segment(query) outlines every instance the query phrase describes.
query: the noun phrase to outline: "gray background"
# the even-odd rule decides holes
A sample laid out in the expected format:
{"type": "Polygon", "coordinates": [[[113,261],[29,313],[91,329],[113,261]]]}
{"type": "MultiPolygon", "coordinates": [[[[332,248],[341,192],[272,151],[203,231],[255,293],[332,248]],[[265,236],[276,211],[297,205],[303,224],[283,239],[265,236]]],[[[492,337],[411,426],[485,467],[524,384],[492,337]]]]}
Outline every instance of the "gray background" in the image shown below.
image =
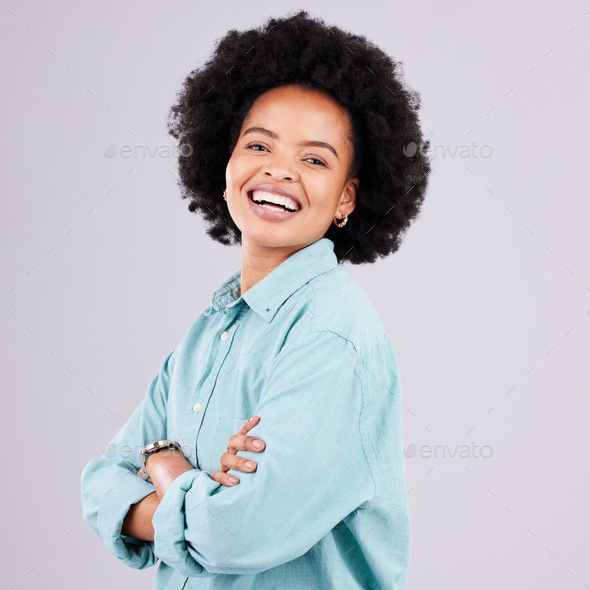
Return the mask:
{"type": "MultiPolygon", "coordinates": [[[[404,64],[406,81],[422,93],[421,118],[434,149],[434,170],[425,206],[398,253],[371,266],[345,266],[374,301],[397,353],[401,371],[408,484],[414,537],[408,589],[586,588],[590,585],[587,445],[590,291],[588,158],[590,13],[586,2],[365,2],[347,5],[319,0],[307,9],[329,22],[368,37],[404,64]]],[[[185,75],[209,56],[214,41],[232,28],[245,29],[301,6],[285,3],[103,2],[94,3],[10,1],[1,11],[2,112],[1,321],[2,338],[3,542],[1,588],[150,588],[156,570],[132,571],[109,554],[82,519],[79,476],[90,457],[99,454],[138,404],[166,354],[174,348],[193,320],[209,305],[213,290],[240,266],[240,251],[210,241],[200,220],[178,196],[173,139],[165,134],[165,116],[185,75]],[[125,157],[124,145],[149,147],[153,155],[125,157]],[[113,142],[117,153],[109,159],[102,151],[113,142]]]]}

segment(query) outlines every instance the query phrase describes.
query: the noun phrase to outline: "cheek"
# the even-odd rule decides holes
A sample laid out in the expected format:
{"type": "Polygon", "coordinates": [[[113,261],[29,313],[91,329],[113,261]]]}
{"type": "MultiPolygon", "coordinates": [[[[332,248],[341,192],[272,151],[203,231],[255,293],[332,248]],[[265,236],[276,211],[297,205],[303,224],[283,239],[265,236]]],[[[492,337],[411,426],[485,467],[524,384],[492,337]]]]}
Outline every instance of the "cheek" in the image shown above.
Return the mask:
{"type": "Polygon", "coordinates": [[[340,195],[335,188],[332,182],[323,181],[316,184],[313,189],[313,199],[312,208],[316,209],[317,212],[329,217],[335,209],[338,203],[338,200],[340,195]]]}
{"type": "Polygon", "coordinates": [[[232,155],[229,160],[227,164],[226,171],[226,176],[235,176],[237,172],[238,172],[240,167],[238,158],[234,155],[232,155]]]}
{"type": "Polygon", "coordinates": [[[226,178],[228,182],[238,183],[241,184],[247,180],[255,170],[254,164],[251,160],[251,158],[241,157],[239,155],[233,154],[229,160],[226,169],[226,178]]]}

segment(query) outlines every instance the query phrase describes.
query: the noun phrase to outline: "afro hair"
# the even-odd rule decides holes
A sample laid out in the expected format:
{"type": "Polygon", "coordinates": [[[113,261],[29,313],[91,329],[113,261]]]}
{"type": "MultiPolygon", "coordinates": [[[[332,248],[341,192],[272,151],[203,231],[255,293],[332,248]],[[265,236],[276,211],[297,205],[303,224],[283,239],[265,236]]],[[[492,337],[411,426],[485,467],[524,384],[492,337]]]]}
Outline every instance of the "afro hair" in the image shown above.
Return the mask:
{"type": "Polygon", "coordinates": [[[222,195],[225,185],[225,169],[238,139],[241,126],[253,103],[262,94],[272,88],[294,83],[324,92],[345,107],[349,115],[353,134],[353,156],[347,180],[355,177],[359,179],[355,208],[345,227],[339,228],[332,224],[324,236],[332,240],[338,261],[348,260],[352,264],[370,263],[398,250],[402,236],[419,213],[426,191],[431,166],[427,156],[429,141],[424,141],[419,123],[420,95],[406,85],[402,78],[402,62],[396,62],[365,37],[343,31],[301,11],[284,18],[270,18],[261,27],[241,32],[233,29],[218,41],[212,56],[202,68],[193,70],[185,79],[168,114],[168,133],[179,141],[179,184],[182,198],[189,199],[188,211],[201,213],[208,223],[207,233],[211,238],[226,245],[241,244],[241,232],[232,220],[222,195]]]}

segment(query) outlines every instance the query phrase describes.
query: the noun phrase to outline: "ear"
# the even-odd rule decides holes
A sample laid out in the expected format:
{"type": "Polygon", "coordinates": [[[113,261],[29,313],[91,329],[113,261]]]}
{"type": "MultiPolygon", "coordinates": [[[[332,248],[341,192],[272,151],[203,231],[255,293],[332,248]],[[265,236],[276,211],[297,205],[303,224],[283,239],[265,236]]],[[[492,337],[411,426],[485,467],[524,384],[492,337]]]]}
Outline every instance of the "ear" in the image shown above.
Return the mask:
{"type": "Polygon", "coordinates": [[[358,178],[353,178],[348,181],[342,192],[338,207],[338,211],[344,211],[349,215],[354,211],[356,204],[356,196],[360,182],[358,178]]]}

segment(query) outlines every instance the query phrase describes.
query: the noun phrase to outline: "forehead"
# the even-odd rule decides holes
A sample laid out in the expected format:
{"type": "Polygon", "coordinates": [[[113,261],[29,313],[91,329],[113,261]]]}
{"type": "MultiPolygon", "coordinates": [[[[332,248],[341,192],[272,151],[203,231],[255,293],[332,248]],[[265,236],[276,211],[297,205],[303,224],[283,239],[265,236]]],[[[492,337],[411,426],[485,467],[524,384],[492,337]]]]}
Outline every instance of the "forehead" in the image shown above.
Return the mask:
{"type": "Polygon", "coordinates": [[[287,131],[312,132],[318,133],[335,141],[344,142],[350,132],[350,123],[348,114],[337,102],[334,98],[322,92],[297,85],[287,85],[280,87],[274,88],[260,95],[253,104],[243,123],[242,132],[247,126],[259,123],[264,123],[275,126],[277,132],[279,127],[287,131]]]}

